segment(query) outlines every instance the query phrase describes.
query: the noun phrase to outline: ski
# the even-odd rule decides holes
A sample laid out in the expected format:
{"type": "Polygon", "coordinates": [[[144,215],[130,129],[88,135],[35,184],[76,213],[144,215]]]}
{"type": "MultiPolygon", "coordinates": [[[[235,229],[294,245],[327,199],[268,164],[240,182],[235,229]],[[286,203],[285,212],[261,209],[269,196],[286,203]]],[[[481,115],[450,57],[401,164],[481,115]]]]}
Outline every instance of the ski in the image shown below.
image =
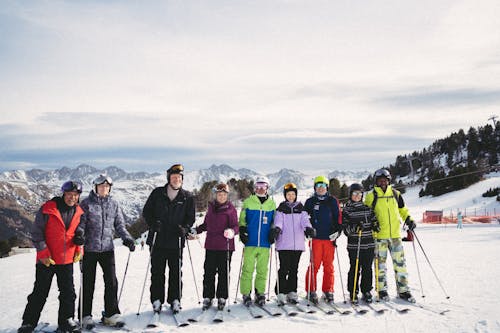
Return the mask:
{"type": "Polygon", "coordinates": [[[381,306],[380,304],[366,303],[366,306],[373,310],[375,312],[379,314],[381,314],[388,310],[387,308],[381,306]]]}
{"type": "Polygon", "coordinates": [[[172,315],[177,326],[178,327],[184,327],[189,325],[189,323],[185,318],[180,312],[172,312],[172,315]]]}
{"type": "Polygon", "coordinates": [[[34,329],[33,333],[37,333],[48,332],[45,330],[50,324],[47,322],[40,322],[34,329]]]}
{"type": "Polygon", "coordinates": [[[296,311],[295,311],[293,307],[287,304],[278,304],[277,306],[285,312],[287,316],[295,316],[299,313],[296,311]]]}
{"type": "Polygon", "coordinates": [[[346,309],[344,309],[340,307],[336,304],[332,302],[330,303],[326,303],[331,307],[337,312],[342,315],[347,315],[351,313],[351,311],[346,309]]]}
{"type": "Polygon", "coordinates": [[[264,305],[262,305],[256,304],[257,307],[265,312],[271,316],[281,316],[282,313],[278,311],[272,311],[268,306],[264,305]]]}
{"type": "Polygon", "coordinates": [[[223,315],[224,311],[222,310],[217,310],[215,314],[212,319],[213,322],[218,323],[224,322],[224,317],[223,315]]]}
{"type": "Polygon", "coordinates": [[[358,304],[351,303],[351,306],[356,313],[362,315],[367,313],[369,311],[363,308],[358,304]]]}
{"type": "Polygon", "coordinates": [[[160,313],[158,312],[154,312],[153,315],[147,325],[146,328],[154,328],[159,326],[160,322],[160,313]]]}
{"type": "Polygon", "coordinates": [[[383,304],[389,308],[395,310],[399,313],[403,314],[408,312],[410,309],[406,307],[402,307],[394,303],[389,301],[385,301],[381,300],[380,303],[383,304]]]}
{"type": "Polygon", "coordinates": [[[205,316],[208,311],[208,309],[202,309],[200,313],[197,315],[193,317],[188,318],[187,320],[190,322],[200,322],[205,316]]]}
{"type": "MultiPolygon", "coordinates": [[[[335,310],[333,309],[326,309],[318,303],[310,302],[308,303],[312,305],[312,306],[318,309],[326,314],[330,315],[335,313],[335,310]]],[[[327,302],[326,304],[328,304],[327,302]]]]}
{"type": "Polygon", "coordinates": [[[254,307],[251,305],[247,305],[243,304],[244,306],[248,311],[252,317],[256,319],[264,317],[263,316],[262,314],[257,312],[255,307],[254,307]]]}
{"type": "Polygon", "coordinates": [[[301,312],[305,313],[312,314],[316,313],[316,309],[315,311],[311,306],[304,307],[302,304],[298,303],[295,303],[291,305],[294,306],[301,312]]]}
{"type": "Polygon", "coordinates": [[[415,303],[411,303],[412,306],[415,306],[427,311],[435,313],[435,314],[444,315],[451,310],[447,309],[438,309],[434,307],[427,304],[415,303]]]}

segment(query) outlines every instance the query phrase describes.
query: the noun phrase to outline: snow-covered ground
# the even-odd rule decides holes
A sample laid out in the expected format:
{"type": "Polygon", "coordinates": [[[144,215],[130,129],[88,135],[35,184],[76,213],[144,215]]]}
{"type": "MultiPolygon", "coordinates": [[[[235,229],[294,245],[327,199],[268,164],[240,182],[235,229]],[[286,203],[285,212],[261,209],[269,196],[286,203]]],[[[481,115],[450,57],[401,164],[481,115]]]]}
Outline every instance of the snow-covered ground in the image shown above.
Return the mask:
{"type": "MultiPolygon", "coordinates": [[[[423,291],[420,287],[412,244],[404,243],[411,289],[418,302],[449,310],[444,316],[414,307],[405,315],[391,310],[382,315],[370,312],[364,315],[350,315],[300,314],[296,317],[271,317],[260,319],[252,319],[241,305],[233,305],[240,262],[242,246],[238,246],[233,258],[231,278],[231,314],[223,324],[213,324],[207,319],[200,323],[194,323],[187,327],[176,328],[171,317],[162,316],[163,330],[178,332],[217,332],[221,330],[229,332],[287,332],[331,332],[336,330],[346,332],[500,332],[500,316],[498,306],[500,295],[500,224],[465,225],[463,229],[440,225],[423,225],[419,223],[416,232],[447,293],[451,298],[447,300],[425,258],[417,247],[417,258],[422,275],[423,291]]],[[[15,332],[21,321],[27,295],[31,292],[34,280],[34,252],[0,259],[0,305],[0,332],[15,332]]],[[[151,306],[149,302],[149,278],[146,284],[146,289],[139,317],[137,312],[148,259],[148,250],[141,251],[140,246],[131,256],[120,307],[128,326],[135,331],[143,330],[151,314],[151,306]]],[[[500,204],[493,199],[480,197],[485,190],[500,183],[498,175],[467,189],[436,198],[418,198],[418,190],[410,190],[404,196],[412,214],[417,217],[426,209],[447,209],[476,202],[480,205],[488,205],[500,211],[500,204]]],[[[196,313],[199,307],[188,252],[184,252],[183,280],[185,285],[182,303],[185,313],[196,313]]],[[[348,261],[345,236],[339,242],[340,271],[335,258],[335,300],[342,306],[343,295],[341,285],[340,270],[345,287],[348,268],[348,261]]],[[[196,281],[201,296],[204,253],[202,247],[203,237],[200,242],[191,241],[190,246],[196,281]]],[[[53,281],[52,289],[40,320],[57,323],[58,293],[56,282],[53,281]]],[[[128,253],[127,247],[116,246],[117,275],[121,285],[128,253]]],[[[101,275],[97,274],[96,291],[94,297],[94,315],[96,318],[103,307],[103,287],[101,275]]],[[[301,259],[299,275],[299,293],[304,295],[304,278],[309,255],[305,252],[301,259]]],[[[389,270],[390,295],[395,297],[395,285],[392,271],[389,270]]],[[[275,258],[273,254],[271,281],[275,282],[275,258]]],[[[79,288],[79,269],[75,266],[75,286],[79,288]]],[[[281,200],[281,196],[276,196],[276,200],[281,200]]],[[[321,272],[317,278],[321,282],[321,272]]]]}

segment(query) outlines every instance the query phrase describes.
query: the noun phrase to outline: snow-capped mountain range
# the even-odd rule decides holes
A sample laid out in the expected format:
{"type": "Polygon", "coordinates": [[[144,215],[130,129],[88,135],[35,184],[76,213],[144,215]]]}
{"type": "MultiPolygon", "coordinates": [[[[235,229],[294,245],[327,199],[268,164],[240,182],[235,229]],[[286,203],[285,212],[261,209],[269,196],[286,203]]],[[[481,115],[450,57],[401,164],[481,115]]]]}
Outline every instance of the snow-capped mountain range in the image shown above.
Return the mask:
{"type": "MultiPolygon", "coordinates": [[[[0,173],[0,198],[14,201],[28,213],[33,214],[43,202],[60,193],[60,185],[67,180],[77,180],[83,182],[84,192],[82,197],[86,197],[92,188],[92,181],[100,174],[108,174],[114,181],[111,194],[121,204],[129,223],[136,220],[151,190],[166,183],[166,174],[157,173],[137,172],[129,173],[117,167],[113,166],[102,169],[83,164],[73,168],[63,167],[59,169],[46,171],[38,169],[9,171],[0,173]]],[[[235,169],[227,165],[213,165],[206,169],[190,171],[185,172],[183,187],[189,190],[199,189],[206,182],[214,180],[228,182],[231,178],[252,180],[260,173],[247,169],[235,169]]],[[[308,175],[301,172],[289,169],[282,169],[277,172],[267,174],[271,184],[271,193],[280,192],[282,187],[288,182],[293,182],[301,189],[312,189],[313,178],[318,174],[308,175]]],[[[350,183],[366,178],[369,172],[332,171],[323,173],[329,177],[337,177],[341,183],[350,183]]]]}

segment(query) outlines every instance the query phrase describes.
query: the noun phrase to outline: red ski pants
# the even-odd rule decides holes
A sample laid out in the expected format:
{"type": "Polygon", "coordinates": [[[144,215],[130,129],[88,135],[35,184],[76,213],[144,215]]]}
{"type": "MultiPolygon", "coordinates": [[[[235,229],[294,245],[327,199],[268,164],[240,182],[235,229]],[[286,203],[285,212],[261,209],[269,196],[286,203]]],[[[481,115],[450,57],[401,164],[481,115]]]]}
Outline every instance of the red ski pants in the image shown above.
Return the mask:
{"type": "Polygon", "coordinates": [[[332,241],[328,240],[312,239],[311,264],[312,262],[314,267],[312,278],[310,277],[311,265],[310,263],[309,267],[306,273],[305,288],[307,292],[317,290],[316,275],[322,263],[323,265],[323,273],[322,292],[334,292],[334,267],[333,263],[335,250],[332,241]]]}

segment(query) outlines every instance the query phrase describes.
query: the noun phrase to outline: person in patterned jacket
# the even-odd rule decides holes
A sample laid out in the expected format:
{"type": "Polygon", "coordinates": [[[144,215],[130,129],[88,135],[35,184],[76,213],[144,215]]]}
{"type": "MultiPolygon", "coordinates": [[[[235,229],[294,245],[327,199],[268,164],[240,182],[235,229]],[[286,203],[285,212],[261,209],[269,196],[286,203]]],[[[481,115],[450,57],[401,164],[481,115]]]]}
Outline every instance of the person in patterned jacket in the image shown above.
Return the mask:
{"type": "Polygon", "coordinates": [[[350,269],[348,275],[348,290],[350,294],[350,300],[354,303],[358,303],[358,291],[361,290],[363,300],[368,303],[372,303],[372,297],[371,293],[373,280],[372,265],[374,257],[375,242],[373,236],[373,232],[378,232],[380,229],[375,215],[372,209],[363,203],[363,188],[359,183],[354,183],[349,188],[349,199],[344,207],[342,216],[344,233],[348,238],[347,248],[350,261],[350,269]],[[359,264],[356,271],[356,262],[359,258],[359,264]],[[357,279],[355,284],[355,275],[357,279]]]}

